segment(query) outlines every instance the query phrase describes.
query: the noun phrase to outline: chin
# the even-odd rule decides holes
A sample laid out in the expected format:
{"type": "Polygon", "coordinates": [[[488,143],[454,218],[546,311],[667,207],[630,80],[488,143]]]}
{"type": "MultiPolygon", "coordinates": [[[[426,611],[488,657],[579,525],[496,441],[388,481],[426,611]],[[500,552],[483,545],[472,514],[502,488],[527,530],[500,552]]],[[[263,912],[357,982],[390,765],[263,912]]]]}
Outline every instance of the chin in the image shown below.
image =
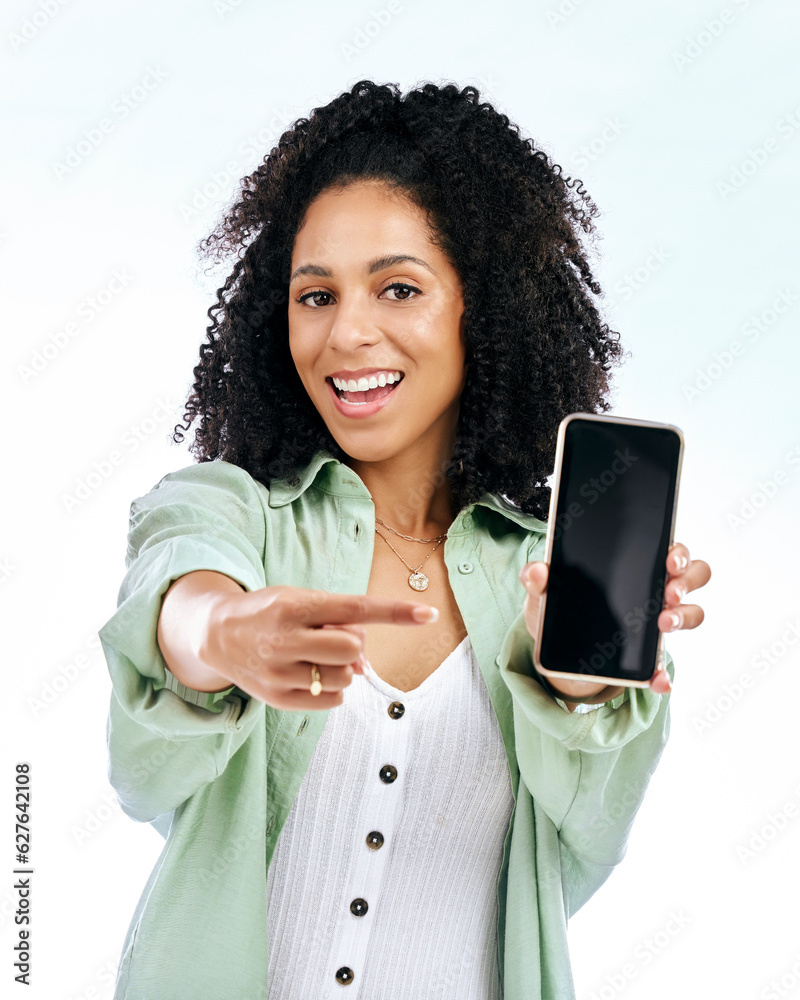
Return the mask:
{"type": "Polygon", "coordinates": [[[339,446],[349,459],[360,462],[367,463],[374,463],[386,461],[397,456],[399,450],[376,444],[373,448],[368,445],[354,446],[352,442],[343,441],[335,438],[339,446]]]}

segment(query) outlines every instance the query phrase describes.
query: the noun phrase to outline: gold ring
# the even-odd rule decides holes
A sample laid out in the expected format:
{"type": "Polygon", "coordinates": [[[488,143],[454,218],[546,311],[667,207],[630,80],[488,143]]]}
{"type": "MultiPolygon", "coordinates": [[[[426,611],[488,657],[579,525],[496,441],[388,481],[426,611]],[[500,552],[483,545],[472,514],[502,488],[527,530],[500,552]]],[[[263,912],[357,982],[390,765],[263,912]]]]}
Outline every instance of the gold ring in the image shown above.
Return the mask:
{"type": "Polygon", "coordinates": [[[317,696],[322,692],[321,676],[317,665],[313,664],[311,666],[312,680],[309,690],[312,696],[317,696]]]}

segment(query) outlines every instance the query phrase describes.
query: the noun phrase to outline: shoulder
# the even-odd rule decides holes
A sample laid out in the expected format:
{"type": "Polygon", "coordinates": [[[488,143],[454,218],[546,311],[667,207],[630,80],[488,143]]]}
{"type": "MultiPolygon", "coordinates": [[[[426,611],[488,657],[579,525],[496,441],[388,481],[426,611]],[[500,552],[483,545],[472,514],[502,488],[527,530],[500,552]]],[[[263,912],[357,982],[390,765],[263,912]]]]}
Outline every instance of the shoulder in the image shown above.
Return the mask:
{"type": "Polygon", "coordinates": [[[268,496],[268,489],[240,466],[221,460],[192,464],[165,474],[149,491],[133,501],[134,506],[141,506],[150,503],[162,503],[187,501],[216,503],[226,498],[254,507],[261,507],[268,496]]]}
{"type": "Polygon", "coordinates": [[[523,511],[502,494],[486,493],[474,506],[474,512],[480,515],[478,519],[479,523],[493,526],[502,525],[504,532],[511,533],[520,533],[532,536],[532,540],[546,537],[548,524],[534,515],[523,511]]]}
{"type": "Polygon", "coordinates": [[[219,459],[213,461],[194,463],[166,474],[157,482],[151,491],[171,487],[197,485],[217,486],[238,489],[255,489],[258,483],[244,468],[219,459]]]}
{"type": "Polygon", "coordinates": [[[133,499],[130,505],[128,533],[128,561],[153,544],[167,542],[187,546],[186,537],[193,539],[192,545],[216,539],[234,547],[253,547],[260,551],[264,548],[267,528],[265,512],[264,487],[239,466],[218,460],[185,466],[166,474],[146,493],[133,499]]]}
{"type": "Polygon", "coordinates": [[[268,494],[266,488],[241,467],[221,460],[195,463],[165,474],[149,491],[133,499],[130,506],[130,526],[131,530],[142,527],[151,532],[157,526],[178,524],[187,525],[223,526],[228,524],[246,527],[248,531],[262,531],[268,494]]]}

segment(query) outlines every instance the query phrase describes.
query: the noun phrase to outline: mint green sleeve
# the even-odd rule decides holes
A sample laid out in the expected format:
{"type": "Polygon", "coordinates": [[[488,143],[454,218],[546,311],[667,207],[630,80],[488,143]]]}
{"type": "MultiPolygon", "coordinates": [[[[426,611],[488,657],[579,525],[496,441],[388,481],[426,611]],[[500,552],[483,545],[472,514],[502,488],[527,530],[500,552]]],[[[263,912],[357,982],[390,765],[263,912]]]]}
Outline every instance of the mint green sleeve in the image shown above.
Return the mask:
{"type": "MultiPolygon", "coordinates": [[[[657,695],[648,688],[626,688],[624,693],[594,711],[570,714],[538,683],[533,663],[534,640],[527,630],[524,613],[520,613],[508,632],[497,661],[502,676],[512,695],[516,747],[520,776],[539,809],[543,811],[558,831],[562,864],[562,876],[569,912],[573,913],[593,894],[623,857],[630,830],[669,734],[669,695],[657,695]]],[[[675,675],[671,655],[664,653],[670,679],[675,675]]]]}
{"type": "Polygon", "coordinates": [[[174,580],[195,570],[212,570],[230,576],[249,592],[266,586],[264,560],[266,533],[264,509],[254,480],[238,466],[218,461],[197,464],[164,476],[149,493],[131,502],[124,577],[119,591],[116,612],[98,631],[113,686],[107,728],[110,781],[125,812],[135,820],[151,822],[163,833],[170,814],[203,785],[217,777],[246,738],[264,707],[235,687],[211,694],[188,690],[169,672],[157,642],[157,626],[163,596],[174,580]]]}

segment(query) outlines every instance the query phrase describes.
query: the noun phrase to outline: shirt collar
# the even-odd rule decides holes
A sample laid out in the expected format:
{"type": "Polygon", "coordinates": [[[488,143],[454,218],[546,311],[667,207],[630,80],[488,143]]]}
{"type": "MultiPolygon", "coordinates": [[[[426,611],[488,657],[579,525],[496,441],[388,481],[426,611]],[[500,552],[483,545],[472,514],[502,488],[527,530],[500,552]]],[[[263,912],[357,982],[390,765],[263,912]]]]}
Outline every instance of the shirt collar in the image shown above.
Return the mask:
{"type": "MultiPolygon", "coordinates": [[[[269,507],[279,507],[293,502],[312,485],[325,492],[336,496],[365,499],[371,499],[367,488],[354,471],[326,451],[318,451],[306,466],[298,466],[295,470],[300,482],[293,486],[284,480],[273,480],[269,488],[269,507]]],[[[546,534],[547,523],[518,509],[502,496],[485,492],[480,499],[459,515],[455,534],[461,525],[462,516],[478,505],[495,511],[528,530],[546,534]]]]}

